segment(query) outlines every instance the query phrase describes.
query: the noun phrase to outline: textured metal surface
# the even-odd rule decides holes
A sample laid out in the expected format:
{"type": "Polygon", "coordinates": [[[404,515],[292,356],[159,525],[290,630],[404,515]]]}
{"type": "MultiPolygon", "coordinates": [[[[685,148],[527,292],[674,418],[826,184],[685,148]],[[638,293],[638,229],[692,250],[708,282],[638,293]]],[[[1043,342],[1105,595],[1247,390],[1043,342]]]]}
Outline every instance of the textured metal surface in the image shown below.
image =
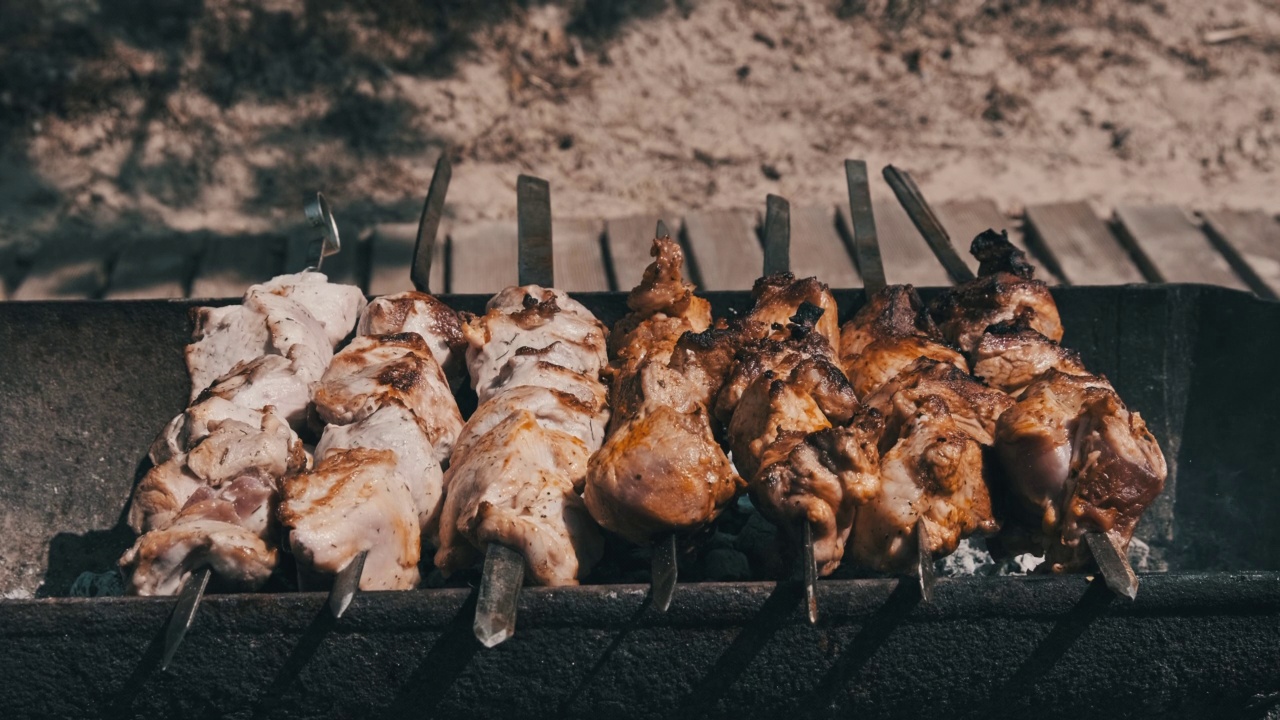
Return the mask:
{"type": "Polygon", "coordinates": [[[1258,574],[1151,576],[1136,603],[1119,602],[1099,583],[1090,585],[1082,578],[940,580],[934,602],[924,606],[912,581],[873,580],[822,582],[823,620],[817,628],[807,625],[800,585],[682,585],[668,614],[647,607],[645,586],[530,589],[521,595],[518,634],[497,649],[484,650],[469,631],[475,596],[466,590],[362,593],[342,621],[333,621],[322,593],[282,596],[211,596],[169,672],[158,672],[158,635],[170,603],[141,599],[0,603],[0,627],[7,650],[0,655],[0,716],[89,718],[260,717],[306,718],[383,717],[727,717],[983,717],[1231,717],[1265,712],[1280,691],[1280,575],[1258,574]]]}
{"type": "MultiPolygon", "coordinates": [[[[451,178],[451,163],[448,158],[448,154],[444,151],[438,159],[420,217],[410,274],[416,289],[422,292],[431,292],[430,283],[431,271],[438,230],[443,215],[445,199],[451,178]]],[[[436,292],[441,292],[444,288],[436,288],[436,292]]]]}
{"type": "Polygon", "coordinates": [[[845,160],[846,178],[848,189],[854,253],[864,285],[868,293],[875,293],[887,285],[883,261],[878,243],[869,187],[869,181],[865,162],[860,160],[845,160]]]}
{"type": "MultiPolygon", "coordinates": [[[[1280,695],[1280,513],[1280,465],[1274,458],[1273,408],[1280,407],[1272,360],[1280,351],[1280,305],[1228,290],[1193,286],[1054,289],[1070,346],[1113,382],[1131,407],[1140,409],[1170,460],[1171,482],[1138,529],[1155,557],[1176,570],[1218,570],[1207,574],[1143,575],[1138,601],[1129,604],[1080,578],[938,580],[933,604],[921,605],[914,581],[819,581],[822,620],[815,629],[806,623],[802,584],[680,584],[666,615],[647,605],[644,585],[522,591],[516,637],[486,652],[471,634],[475,594],[461,589],[359,594],[342,620],[331,618],[324,594],[207,596],[169,672],[157,670],[172,599],[0,600],[0,717],[110,717],[593,716],[904,716],[1150,716],[1265,715],[1280,695]]],[[[133,537],[120,520],[149,442],[187,398],[181,350],[188,338],[190,302],[8,303],[0,312],[0,594],[65,595],[79,572],[108,570],[133,537]]],[[[609,324],[626,312],[624,294],[578,296],[609,324]]],[[[746,293],[710,293],[716,313],[749,305],[746,293]]],[[[857,309],[864,295],[837,291],[843,319],[857,309]]],[[[486,296],[446,298],[461,310],[479,311],[486,296]]]]}
{"type": "Polygon", "coordinates": [[[974,273],[955,249],[948,234],[909,173],[889,165],[884,168],[883,175],[911,220],[929,245],[934,254],[956,283],[963,283],[974,279],[974,273]]]}

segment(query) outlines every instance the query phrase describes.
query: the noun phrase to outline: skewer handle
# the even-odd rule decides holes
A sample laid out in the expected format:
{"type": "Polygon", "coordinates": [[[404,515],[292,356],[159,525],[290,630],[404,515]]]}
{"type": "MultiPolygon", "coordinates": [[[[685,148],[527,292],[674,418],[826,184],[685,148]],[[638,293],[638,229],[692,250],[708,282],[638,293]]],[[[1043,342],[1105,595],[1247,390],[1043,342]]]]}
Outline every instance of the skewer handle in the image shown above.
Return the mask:
{"type": "Polygon", "coordinates": [[[491,648],[507,640],[514,634],[517,611],[517,603],[524,576],[524,558],[516,551],[508,547],[494,543],[489,545],[486,553],[473,627],[476,638],[486,647],[491,648]]]}
{"type": "Polygon", "coordinates": [[[308,254],[308,263],[309,269],[320,271],[324,258],[338,253],[341,249],[340,238],[337,226],[329,205],[322,193],[317,192],[315,198],[304,207],[304,213],[310,225],[322,229],[323,235],[311,244],[308,254]]]}
{"type": "Polygon", "coordinates": [[[766,276],[790,271],[790,205],[786,199],[770,193],[766,200],[766,211],[764,233],[764,261],[763,272],[766,276]]]}
{"type": "Polygon", "coordinates": [[[678,566],[676,537],[673,532],[655,544],[651,564],[651,594],[654,606],[661,612],[666,612],[669,608],[672,601],[678,577],[678,566]]]}
{"type": "Polygon", "coordinates": [[[1105,532],[1090,532],[1085,535],[1086,542],[1108,587],[1117,594],[1132,600],[1136,599],[1139,585],[1138,579],[1117,539],[1105,532]]]}
{"type": "Polygon", "coordinates": [[[947,232],[927,202],[909,173],[889,165],[884,168],[883,175],[903,207],[938,259],[956,283],[963,283],[973,280],[976,276],[956,251],[947,232]]]}
{"type": "Polygon", "coordinates": [[[431,293],[430,276],[435,245],[452,171],[447,149],[438,159],[427,194],[420,219],[411,269],[411,279],[418,292],[431,293]]]}
{"type": "Polygon", "coordinates": [[[212,572],[210,568],[205,567],[189,577],[182,588],[166,629],[164,650],[160,665],[161,670],[167,670],[177,650],[193,622],[212,572]]]}
{"type": "Polygon", "coordinates": [[[866,162],[860,160],[845,160],[846,178],[848,189],[855,255],[868,297],[886,287],[887,283],[877,237],[871,202],[866,162]]]}
{"type": "Polygon", "coordinates": [[[554,287],[554,278],[551,212],[548,181],[542,179],[521,174],[517,182],[518,246],[518,276],[520,285],[537,285],[547,288],[554,287]]]}

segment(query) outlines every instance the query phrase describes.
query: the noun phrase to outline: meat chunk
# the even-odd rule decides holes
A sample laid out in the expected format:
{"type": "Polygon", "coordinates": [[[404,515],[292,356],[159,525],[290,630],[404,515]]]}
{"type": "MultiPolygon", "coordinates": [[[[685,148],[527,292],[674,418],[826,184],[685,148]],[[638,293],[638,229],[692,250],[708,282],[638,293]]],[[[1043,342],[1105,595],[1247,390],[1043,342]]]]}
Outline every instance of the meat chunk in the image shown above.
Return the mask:
{"type": "Polygon", "coordinates": [[[325,275],[316,271],[305,271],[300,273],[277,276],[257,287],[264,291],[290,299],[307,309],[308,313],[318,321],[323,328],[331,348],[335,348],[350,335],[367,304],[366,298],[360,288],[354,285],[330,283],[325,275]]]}
{"type": "Polygon", "coordinates": [[[546,585],[574,585],[601,558],[603,541],[577,493],[583,484],[588,456],[599,447],[608,414],[601,401],[604,389],[599,376],[605,360],[607,330],[589,311],[560,291],[531,285],[502,291],[489,301],[485,315],[468,319],[462,333],[468,343],[467,364],[480,404],[463,430],[449,462],[435,563],[447,575],[471,563],[491,542],[507,546],[523,554],[529,581],[546,585]]]}
{"type": "Polygon", "coordinates": [[[1139,414],[1128,410],[1106,380],[1088,375],[1070,375],[1051,369],[1025,390],[1017,404],[1000,417],[996,435],[998,454],[1010,485],[1018,531],[1009,533],[1006,544],[1013,549],[1043,551],[1050,568],[1056,571],[1078,570],[1089,565],[1090,554],[1082,539],[1090,531],[1111,533],[1126,548],[1142,512],[1162,491],[1167,472],[1164,456],[1139,414]]]}
{"type": "Polygon", "coordinates": [[[933,395],[918,402],[896,436],[885,433],[891,444],[881,455],[879,466],[881,484],[877,495],[858,509],[849,556],[857,564],[884,572],[901,572],[911,569],[918,548],[913,535],[917,521],[924,520],[929,553],[936,557],[954,552],[960,540],[973,533],[992,534],[999,528],[992,512],[990,493],[983,472],[982,446],[966,428],[957,423],[946,402],[933,395]]]}
{"type": "Polygon", "coordinates": [[[879,411],[886,418],[886,432],[889,437],[899,437],[902,425],[915,415],[919,406],[926,398],[935,397],[945,404],[953,421],[986,447],[992,444],[998,418],[1013,405],[1013,400],[1006,394],[987,387],[952,365],[940,363],[927,358],[920,358],[864,400],[865,404],[879,411]]]}
{"type": "Polygon", "coordinates": [[[411,332],[421,335],[452,387],[457,389],[466,378],[465,355],[466,344],[461,331],[461,320],[456,311],[429,294],[412,291],[379,297],[369,303],[360,317],[357,332],[361,335],[387,335],[411,332]]]}
{"type": "Polygon", "coordinates": [[[360,447],[328,450],[312,471],[288,477],[284,482],[285,499],[280,508],[280,520],[289,530],[289,544],[292,552],[305,567],[321,573],[337,574],[360,552],[368,551],[360,582],[361,590],[402,590],[415,588],[419,580],[418,564],[421,551],[421,536],[417,508],[409,484],[399,470],[400,465],[395,452],[360,447]]]}
{"type": "Polygon", "coordinates": [[[1077,352],[1062,347],[1031,327],[1024,317],[1012,321],[995,324],[987,329],[972,352],[974,375],[982,379],[990,386],[1016,397],[1029,385],[1052,370],[1071,375],[1090,375],[1077,352]]]}
{"type": "Polygon", "coordinates": [[[1034,278],[1034,269],[1026,260],[1025,255],[1008,241],[1007,234],[988,230],[973,240],[970,252],[981,261],[979,278],[947,291],[931,303],[930,310],[946,340],[967,353],[972,351],[987,328],[997,323],[1023,316],[1032,328],[1054,341],[1062,340],[1063,330],[1057,309],[1047,285],[1034,278]]]}
{"type": "Polygon", "coordinates": [[[443,497],[443,471],[435,456],[435,449],[428,435],[411,411],[396,402],[390,402],[356,423],[344,426],[328,425],[315,449],[315,457],[322,460],[332,452],[357,448],[392,452],[396,459],[396,468],[409,487],[417,513],[419,525],[426,537],[433,535],[443,497]]]}
{"type": "Polygon", "coordinates": [[[447,381],[422,337],[414,332],[394,335],[360,336],[335,356],[314,394],[316,412],[327,423],[345,425],[360,421],[390,403],[397,403],[409,409],[427,434],[434,449],[437,463],[447,459],[463,423],[447,381]]]}
{"type": "Polygon", "coordinates": [[[518,411],[483,435],[462,455],[455,454],[446,478],[447,491],[440,529],[440,546],[434,561],[446,576],[471,564],[490,542],[516,549],[524,557],[528,578],[539,585],[574,585],[603,555],[603,541],[574,488],[576,479],[584,477],[590,450],[580,439],[561,431],[543,427],[532,413],[518,411]]]}
{"type": "Polygon", "coordinates": [[[941,343],[941,335],[918,294],[911,285],[890,285],[872,295],[867,302],[840,330],[839,355],[846,362],[862,354],[874,342],[887,338],[919,337],[941,343]]]}

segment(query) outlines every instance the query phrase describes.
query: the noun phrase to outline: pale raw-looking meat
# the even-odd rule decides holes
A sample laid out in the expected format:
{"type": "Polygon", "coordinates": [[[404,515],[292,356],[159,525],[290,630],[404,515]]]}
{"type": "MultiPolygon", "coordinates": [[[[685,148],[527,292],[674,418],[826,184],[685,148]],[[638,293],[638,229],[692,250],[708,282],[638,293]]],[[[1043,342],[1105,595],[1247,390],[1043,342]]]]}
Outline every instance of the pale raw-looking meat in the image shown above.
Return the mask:
{"type": "Polygon", "coordinates": [[[316,271],[305,271],[300,273],[280,275],[258,286],[262,290],[294,300],[305,308],[323,327],[331,347],[335,347],[349,336],[366,306],[367,301],[362,290],[354,285],[330,283],[325,275],[316,271]]]}
{"type": "Polygon", "coordinates": [[[390,451],[395,454],[397,468],[409,487],[424,535],[433,534],[443,496],[443,472],[429,437],[408,409],[396,402],[390,402],[360,421],[346,426],[328,425],[315,449],[315,457],[321,461],[330,453],[352,448],[364,448],[390,451]]]}
{"type": "Polygon", "coordinates": [[[289,530],[289,545],[298,562],[317,572],[335,574],[347,566],[358,553],[368,551],[360,582],[361,590],[405,590],[414,588],[419,582],[418,564],[421,551],[421,534],[417,510],[409,484],[399,472],[395,453],[387,450],[354,448],[329,450],[311,471],[291,476],[284,481],[284,500],[280,507],[280,520],[289,530]]]}
{"type": "Polygon", "coordinates": [[[574,488],[576,478],[584,477],[590,449],[579,439],[563,432],[543,427],[531,413],[521,412],[509,417],[473,444],[465,455],[454,457],[446,477],[447,493],[440,526],[440,548],[434,562],[446,575],[471,564],[490,542],[516,549],[524,558],[529,579],[537,584],[554,586],[575,585],[603,554],[603,539],[574,488]]]}
{"type": "Polygon", "coordinates": [[[412,291],[379,297],[370,302],[361,315],[357,330],[359,335],[387,335],[413,331],[423,337],[452,387],[456,389],[467,377],[465,362],[466,345],[462,335],[460,318],[457,312],[429,294],[412,291]]]}
{"type": "Polygon", "coordinates": [[[448,457],[464,423],[447,381],[422,337],[414,332],[384,336],[360,336],[335,356],[314,395],[316,412],[326,423],[344,425],[360,421],[388,403],[399,403],[411,411],[431,441],[436,461],[441,463],[448,457]]]}

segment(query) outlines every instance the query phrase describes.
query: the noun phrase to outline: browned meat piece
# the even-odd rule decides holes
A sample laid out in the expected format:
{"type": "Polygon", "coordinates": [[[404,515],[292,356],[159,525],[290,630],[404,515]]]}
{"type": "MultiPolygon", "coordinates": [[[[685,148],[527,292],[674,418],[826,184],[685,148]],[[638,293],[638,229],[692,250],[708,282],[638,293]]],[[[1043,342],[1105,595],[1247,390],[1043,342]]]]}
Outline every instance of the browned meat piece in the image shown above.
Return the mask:
{"type": "Polygon", "coordinates": [[[843,367],[859,398],[865,398],[921,357],[951,364],[968,373],[968,365],[959,353],[942,342],[941,335],[928,314],[921,299],[910,285],[896,285],[881,289],[841,330],[840,355],[843,367]]]}
{"type": "Polygon", "coordinates": [[[895,378],[864,399],[865,404],[881,412],[886,418],[886,438],[902,437],[901,428],[917,414],[918,406],[930,397],[935,397],[945,404],[953,422],[983,445],[991,446],[998,418],[1013,404],[1013,400],[1006,394],[987,387],[952,365],[937,362],[927,358],[919,358],[895,378]]]}
{"type": "Polygon", "coordinates": [[[827,285],[812,277],[797,280],[791,273],[781,273],[760,278],[755,282],[752,292],[754,302],[748,319],[765,327],[769,337],[776,339],[786,337],[798,311],[806,304],[817,308],[811,312],[814,319],[813,331],[822,336],[833,348],[838,344],[840,331],[837,304],[827,285]]]}
{"type": "Polygon", "coordinates": [[[371,301],[360,317],[357,332],[361,335],[389,335],[407,332],[417,333],[422,337],[453,388],[458,388],[466,378],[465,356],[466,344],[461,331],[461,320],[457,312],[429,294],[413,291],[383,296],[371,301]]]}
{"type": "Polygon", "coordinates": [[[669,238],[656,238],[651,253],[655,259],[627,300],[632,312],[619,322],[610,345],[610,399],[614,415],[605,444],[590,458],[584,491],[586,505],[599,524],[637,544],[646,544],[669,532],[689,533],[711,521],[739,490],[741,482],[714,436],[707,407],[716,381],[707,378],[707,367],[691,360],[687,369],[674,367],[678,345],[707,331],[711,319],[708,302],[693,295],[693,287],[684,281],[680,271],[683,259],[679,245],[669,238]]]}
{"type": "Polygon", "coordinates": [[[507,546],[523,554],[529,581],[550,586],[576,584],[601,557],[604,542],[576,492],[584,481],[589,454],[599,447],[608,413],[599,400],[605,392],[599,376],[604,364],[607,330],[587,309],[558,290],[527,286],[505,289],[489,301],[485,315],[469,319],[462,330],[468,344],[466,363],[481,405],[460,434],[445,477],[445,501],[441,514],[436,565],[447,575],[467,565],[492,542],[507,546]]]}
{"type": "Polygon", "coordinates": [[[1010,533],[1006,542],[1014,550],[1043,550],[1050,568],[1055,571],[1079,570],[1089,564],[1089,551],[1081,540],[1087,531],[1108,532],[1126,548],[1142,512],[1161,492],[1168,471],[1163,454],[1139,414],[1128,410],[1105,379],[1083,375],[1070,375],[1051,369],[1026,389],[1017,404],[1000,417],[996,437],[998,454],[1009,480],[1019,532],[1010,533]]]}
{"type": "Polygon", "coordinates": [[[443,462],[449,455],[463,424],[462,418],[444,375],[425,341],[418,333],[407,332],[394,335],[360,336],[335,356],[315,393],[314,400],[317,413],[326,423],[345,425],[360,421],[390,403],[398,403],[409,409],[427,434],[434,449],[437,462],[443,462]]]}
{"type": "Polygon", "coordinates": [[[930,310],[946,340],[967,353],[972,351],[987,328],[991,325],[1021,316],[1037,331],[1054,341],[1061,341],[1063,330],[1057,309],[1047,285],[1034,278],[1034,269],[1026,260],[1025,255],[1008,241],[1007,233],[988,230],[973,240],[970,252],[981,261],[979,278],[947,291],[931,303],[930,310]]]}
{"type": "Polygon", "coordinates": [[[972,352],[974,375],[982,379],[989,385],[1016,397],[1029,385],[1052,369],[1070,375],[1089,375],[1077,352],[1062,347],[1032,328],[1024,317],[1010,322],[999,323],[988,328],[972,352]]]}
{"type": "MultiPolygon", "coordinates": [[[[930,551],[935,557],[952,553],[962,538],[974,533],[992,534],[999,528],[993,517],[989,492],[983,474],[982,445],[956,420],[947,403],[937,396],[928,396],[919,401],[897,435],[885,434],[892,443],[879,460],[881,488],[876,496],[858,509],[849,556],[855,563],[884,572],[909,571],[917,554],[913,532],[918,520],[924,520],[930,551]]],[[[894,404],[900,410],[908,404],[894,404]]]]}
{"type": "Polygon", "coordinates": [[[877,444],[883,431],[882,420],[877,412],[869,410],[859,413],[850,425],[825,429],[806,435],[790,435],[768,446],[760,461],[761,470],[751,485],[751,496],[756,507],[787,534],[793,533],[803,519],[810,522],[818,571],[822,577],[834,572],[844,558],[846,545],[860,507],[879,495],[881,482],[877,444]]]}
{"type": "Polygon", "coordinates": [[[318,573],[337,574],[360,552],[369,551],[359,583],[362,590],[403,590],[415,588],[419,580],[418,564],[421,550],[420,523],[412,492],[394,451],[364,448],[341,448],[328,451],[313,470],[288,477],[283,484],[285,499],[279,511],[282,524],[289,529],[289,547],[300,564],[318,573]]]}
{"type": "Polygon", "coordinates": [[[969,368],[962,355],[950,347],[921,336],[883,338],[868,345],[863,352],[846,360],[845,368],[853,388],[858,397],[865,399],[877,389],[885,385],[922,357],[953,366],[962,372],[968,372],[969,368]]]}

